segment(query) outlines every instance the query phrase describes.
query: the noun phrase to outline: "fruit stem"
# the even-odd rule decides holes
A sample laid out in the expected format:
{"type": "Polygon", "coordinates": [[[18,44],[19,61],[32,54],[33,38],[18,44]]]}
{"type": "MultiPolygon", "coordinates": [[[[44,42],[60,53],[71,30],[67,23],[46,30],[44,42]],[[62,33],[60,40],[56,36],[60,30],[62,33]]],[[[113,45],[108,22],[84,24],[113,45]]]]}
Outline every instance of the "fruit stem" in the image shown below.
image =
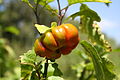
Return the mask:
{"type": "Polygon", "coordinates": [[[44,66],[45,66],[43,76],[45,79],[46,80],[47,80],[47,73],[49,64],[48,63],[48,59],[46,59],[46,62],[44,66]]]}

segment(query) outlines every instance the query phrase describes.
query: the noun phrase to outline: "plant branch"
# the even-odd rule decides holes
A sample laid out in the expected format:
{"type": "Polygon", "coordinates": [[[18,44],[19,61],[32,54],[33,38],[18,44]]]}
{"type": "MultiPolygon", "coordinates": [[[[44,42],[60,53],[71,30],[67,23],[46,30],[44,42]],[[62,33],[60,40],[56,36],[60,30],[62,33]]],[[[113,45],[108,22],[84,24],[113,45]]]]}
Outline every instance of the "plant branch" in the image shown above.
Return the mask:
{"type": "Polygon", "coordinates": [[[38,8],[39,2],[41,0],[37,0],[36,6],[35,6],[34,10],[33,10],[36,17],[37,24],[41,24],[40,23],[38,12],[38,8]]]}
{"type": "Polygon", "coordinates": [[[29,7],[33,9],[33,7],[29,2],[27,3],[29,7]]]}
{"type": "MultiPolygon", "coordinates": [[[[69,6],[68,6],[64,8],[65,11],[63,15],[62,16],[62,20],[65,15],[67,11],[69,6]]],[[[62,10],[63,10],[63,9],[62,8],[62,10]]]]}
{"type": "Polygon", "coordinates": [[[49,67],[48,63],[48,59],[46,59],[46,62],[44,66],[45,66],[43,76],[45,79],[46,80],[47,80],[47,77],[48,65],[49,67]]]}
{"type": "Polygon", "coordinates": [[[66,8],[61,9],[60,2],[61,1],[57,0],[59,13],[58,19],[59,17],[58,24],[59,25],[63,24],[62,23],[62,21],[67,11],[69,6],[65,7],[66,8]],[[62,15],[62,11],[65,10],[65,11],[62,15]]]}
{"type": "Polygon", "coordinates": [[[37,23],[39,23],[39,18],[37,10],[38,12],[37,8],[38,10],[38,5],[40,0],[37,0],[36,7],[34,8],[30,2],[27,2],[27,4],[33,11],[36,17],[37,23]]]}
{"type": "Polygon", "coordinates": [[[81,74],[81,78],[80,76],[79,80],[84,80],[84,76],[86,71],[86,68],[84,68],[82,73],[81,74]]]}
{"type": "Polygon", "coordinates": [[[89,76],[88,76],[86,80],[88,80],[93,76],[93,72],[94,72],[93,70],[89,76]]]}
{"type": "Polygon", "coordinates": [[[38,75],[39,80],[41,79],[39,70],[37,68],[36,72],[38,75]]]}
{"type": "Polygon", "coordinates": [[[41,60],[38,64],[34,63],[36,72],[38,76],[38,79],[40,80],[41,79],[39,70],[38,66],[41,64],[41,60]]]}
{"type": "Polygon", "coordinates": [[[61,1],[57,0],[58,6],[59,14],[61,17],[61,9],[60,2],[61,1]]]}
{"type": "Polygon", "coordinates": [[[59,13],[58,19],[59,17],[58,24],[59,25],[61,25],[62,21],[61,16],[62,16],[61,11],[60,1],[58,0],[57,0],[59,13]]]}

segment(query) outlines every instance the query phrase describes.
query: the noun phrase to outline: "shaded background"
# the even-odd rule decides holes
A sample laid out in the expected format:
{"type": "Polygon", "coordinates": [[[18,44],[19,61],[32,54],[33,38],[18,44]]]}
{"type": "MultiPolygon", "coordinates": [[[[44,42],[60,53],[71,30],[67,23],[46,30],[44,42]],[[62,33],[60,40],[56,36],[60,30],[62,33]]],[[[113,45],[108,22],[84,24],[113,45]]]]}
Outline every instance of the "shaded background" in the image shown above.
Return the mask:
{"type": "MultiPolygon", "coordinates": [[[[33,45],[35,40],[38,35],[37,31],[34,28],[34,23],[36,23],[35,15],[34,14],[30,8],[25,4],[19,0],[0,0],[0,80],[19,80],[20,76],[20,68],[19,61],[20,57],[19,56],[31,49],[33,45]]],[[[120,30],[120,23],[119,25],[120,18],[119,13],[120,15],[119,6],[119,0],[117,0],[112,2],[109,7],[102,3],[86,3],[89,7],[97,12],[100,16],[102,20],[99,24],[100,24],[102,31],[105,33],[106,37],[112,45],[112,48],[115,49],[120,49],[120,38],[119,40],[120,33],[119,28],[120,30]]],[[[78,48],[76,48],[70,55],[64,56],[63,56],[59,59],[57,61],[61,70],[62,71],[64,76],[63,77],[67,80],[72,80],[76,79],[76,72],[71,69],[71,66],[75,64],[79,63],[83,60],[78,55],[78,48]]],[[[39,6],[40,13],[41,11],[40,20],[40,24],[44,24],[45,25],[50,26],[50,23],[54,21],[57,21],[57,17],[56,16],[52,16],[50,12],[44,9],[41,9],[39,6]]],[[[118,76],[120,76],[120,54],[119,52],[115,52],[110,54],[109,53],[109,58],[115,65],[115,71],[118,76]]],[[[76,5],[72,5],[68,10],[66,17],[79,10],[79,4],[74,4],[76,5]]],[[[78,27],[79,23],[78,22],[78,18],[75,19],[77,20],[71,21],[73,20],[66,21],[64,22],[68,22],[72,23],[78,27]]],[[[54,2],[52,3],[49,4],[54,8],[57,8],[56,2],[54,2]]],[[[63,3],[61,2],[61,6],[64,7],[67,5],[67,2],[63,3]]],[[[80,34],[81,38],[81,40],[85,39],[84,34],[80,34]]]]}

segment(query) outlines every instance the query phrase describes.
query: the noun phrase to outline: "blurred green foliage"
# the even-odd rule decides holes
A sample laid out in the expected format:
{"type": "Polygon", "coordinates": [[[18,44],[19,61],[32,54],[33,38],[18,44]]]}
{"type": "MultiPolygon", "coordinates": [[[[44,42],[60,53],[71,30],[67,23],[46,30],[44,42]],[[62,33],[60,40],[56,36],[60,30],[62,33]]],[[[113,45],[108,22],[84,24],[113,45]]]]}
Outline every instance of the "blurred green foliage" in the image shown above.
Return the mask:
{"type": "MultiPolygon", "coordinates": [[[[1,0],[0,3],[0,80],[19,80],[20,76],[20,72],[19,57],[23,52],[27,51],[27,50],[32,48],[34,41],[38,34],[34,27],[33,26],[34,23],[36,23],[35,16],[30,8],[25,5],[27,4],[25,4],[19,0],[1,0]]],[[[51,15],[51,13],[44,9],[42,9],[39,5],[39,10],[41,10],[40,23],[41,24],[47,24],[45,25],[50,26],[50,23],[54,21],[57,21],[57,19],[56,17],[51,15]]]]}

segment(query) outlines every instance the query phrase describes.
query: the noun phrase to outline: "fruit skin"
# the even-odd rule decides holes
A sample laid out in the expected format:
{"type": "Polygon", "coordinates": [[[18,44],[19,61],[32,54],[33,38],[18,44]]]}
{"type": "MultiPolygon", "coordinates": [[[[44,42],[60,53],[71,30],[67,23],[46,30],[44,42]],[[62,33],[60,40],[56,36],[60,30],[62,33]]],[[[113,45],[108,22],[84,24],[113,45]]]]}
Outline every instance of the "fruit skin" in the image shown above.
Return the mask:
{"type": "Polygon", "coordinates": [[[76,47],[79,41],[78,32],[77,28],[73,25],[71,24],[63,24],[61,25],[56,27],[52,29],[52,33],[59,46],[59,47],[67,45],[68,46],[72,48],[73,49],[76,47]]]}
{"type": "Polygon", "coordinates": [[[65,37],[66,34],[65,29],[61,26],[57,26],[59,27],[56,27],[52,29],[52,33],[54,37],[57,42],[59,47],[61,47],[65,44],[66,36],[65,37]]]}
{"type": "Polygon", "coordinates": [[[56,59],[61,57],[61,53],[57,53],[56,51],[52,52],[47,52],[46,57],[48,59],[56,59]]]}
{"type": "Polygon", "coordinates": [[[69,54],[72,50],[73,49],[67,46],[63,46],[65,47],[60,48],[60,53],[64,55],[65,55],[69,54]]]}
{"type": "Polygon", "coordinates": [[[42,42],[43,42],[44,46],[52,51],[53,51],[57,50],[58,46],[57,47],[57,42],[56,42],[54,37],[53,36],[51,32],[47,32],[46,31],[45,36],[42,42]]]}
{"type": "Polygon", "coordinates": [[[42,57],[45,57],[46,55],[46,49],[41,42],[41,39],[36,39],[35,43],[34,44],[34,49],[36,54],[42,57]]]}
{"type": "Polygon", "coordinates": [[[52,51],[48,49],[44,46],[43,47],[42,40],[40,37],[38,40],[37,38],[34,44],[34,47],[35,53],[41,57],[46,57],[48,59],[56,59],[60,57],[61,55],[62,54],[55,52],[57,51],[52,51]]]}
{"type": "Polygon", "coordinates": [[[64,55],[65,55],[69,54],[72,50],[73,49],[76,47],[79,42],[80,39],[78,35],[78,31],[76,27],[74,25],[70,24],[62,24],[62,25],[52,28],[51,31],[48,31],[43,34],[40,38],[35,41],[35,46],[34,44],[36,54],[42,57],[46,57],[48,59],[56,59],[60,57],[62,53],[64,55]]]}
{"type": "Polygon", "coordinates": [[[72,48],[73,49],[77,46],[76,43],[77,45],[79,41],[78,32],[77,28],[71,24],[63,24],[60,26],[63,26],[66,32],[66,45],[72,48]]]}

